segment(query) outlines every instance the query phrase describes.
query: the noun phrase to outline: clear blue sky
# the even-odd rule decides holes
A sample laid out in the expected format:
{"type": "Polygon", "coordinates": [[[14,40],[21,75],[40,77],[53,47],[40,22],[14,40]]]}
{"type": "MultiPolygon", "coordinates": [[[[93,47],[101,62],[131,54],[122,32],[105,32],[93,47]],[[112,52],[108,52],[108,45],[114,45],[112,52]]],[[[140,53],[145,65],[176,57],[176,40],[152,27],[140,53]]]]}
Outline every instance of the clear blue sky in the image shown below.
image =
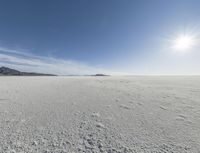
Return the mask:
{"type": "Polygon", "coordinates": [[[200,74],[199,62],[200,56],[197,43],[187,54],[181,54],[173,52],[171,41],[179,34],[184,33],[195,34],[196,42],[198,39],[200,20],[200,0],[116,0],[36,0],[0,0],[0,65],[8,66],[26,71],[45,71],[50,73],[65,74],[81,74],[100,73],[123,74],[200,74]]]}

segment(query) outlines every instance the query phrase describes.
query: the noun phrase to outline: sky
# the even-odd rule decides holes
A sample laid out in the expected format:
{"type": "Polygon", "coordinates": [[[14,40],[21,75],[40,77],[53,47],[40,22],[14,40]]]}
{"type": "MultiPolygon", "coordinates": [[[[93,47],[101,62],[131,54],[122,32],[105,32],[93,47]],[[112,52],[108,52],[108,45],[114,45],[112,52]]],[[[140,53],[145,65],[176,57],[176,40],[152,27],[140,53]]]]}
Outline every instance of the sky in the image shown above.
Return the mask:
{"type": "Polygon", "coordinates": [[[77,74],[80,75],[102,73],[114,75],[200,75],[200,7],[200,0],[101,0],[24,0],[0,0],[0,66],[6,66],[23,71],[49,73],[63,75],[77,74]]]}

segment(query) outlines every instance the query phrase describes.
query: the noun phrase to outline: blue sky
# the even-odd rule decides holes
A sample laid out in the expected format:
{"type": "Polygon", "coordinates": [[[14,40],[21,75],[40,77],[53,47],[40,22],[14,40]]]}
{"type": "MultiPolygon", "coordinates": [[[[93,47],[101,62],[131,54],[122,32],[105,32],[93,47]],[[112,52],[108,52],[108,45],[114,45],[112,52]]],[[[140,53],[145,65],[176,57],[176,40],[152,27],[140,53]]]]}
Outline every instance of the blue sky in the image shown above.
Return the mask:
{"type": "Polygon", "coordinates": [[[136,0],[63,0],[56,1],[54,0],[20,0],[16,1],[10,0],[0,0],[0,65],[19,69],[25,71],[31,71],[61,74],[90,74],[97,73],[120,74],[200,74],[200,56],[198,43],[199,39],[200,25],[200,1],[196,0],[136,0]],[[184,33],[194,36],[195,41],[195,45],[185,54],[175,52],[171,47],[175,38],[184,33]]]}

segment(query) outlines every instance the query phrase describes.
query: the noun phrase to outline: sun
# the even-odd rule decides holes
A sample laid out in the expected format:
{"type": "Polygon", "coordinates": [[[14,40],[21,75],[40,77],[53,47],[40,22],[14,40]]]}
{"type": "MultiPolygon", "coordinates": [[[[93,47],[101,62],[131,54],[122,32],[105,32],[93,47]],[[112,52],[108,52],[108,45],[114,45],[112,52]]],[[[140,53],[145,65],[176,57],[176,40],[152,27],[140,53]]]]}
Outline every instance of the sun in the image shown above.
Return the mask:
{"type": "Polygon", "coordinates": [[[173,44],[173,49],[179,52],[185,52],[190,50],[195,44],[195,38],[193,36],[187,35],[182,35],[178,36],[178,37],[174,39],[173,44]]]}

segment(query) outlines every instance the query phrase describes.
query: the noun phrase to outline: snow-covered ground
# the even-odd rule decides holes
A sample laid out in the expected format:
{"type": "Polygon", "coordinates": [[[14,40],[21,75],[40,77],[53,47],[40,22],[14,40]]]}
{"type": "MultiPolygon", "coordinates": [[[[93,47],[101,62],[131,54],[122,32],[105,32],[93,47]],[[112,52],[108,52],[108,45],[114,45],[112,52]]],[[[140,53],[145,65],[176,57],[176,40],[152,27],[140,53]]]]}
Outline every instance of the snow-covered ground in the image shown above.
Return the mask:
{"type": "Polygon", "coordinates": [[[0,77],[0,153],[74,153],[78,152],[95,153],[101,152],[110,153],[163,153],[200,153],[200,77],[136,77],[0,77]]]}

